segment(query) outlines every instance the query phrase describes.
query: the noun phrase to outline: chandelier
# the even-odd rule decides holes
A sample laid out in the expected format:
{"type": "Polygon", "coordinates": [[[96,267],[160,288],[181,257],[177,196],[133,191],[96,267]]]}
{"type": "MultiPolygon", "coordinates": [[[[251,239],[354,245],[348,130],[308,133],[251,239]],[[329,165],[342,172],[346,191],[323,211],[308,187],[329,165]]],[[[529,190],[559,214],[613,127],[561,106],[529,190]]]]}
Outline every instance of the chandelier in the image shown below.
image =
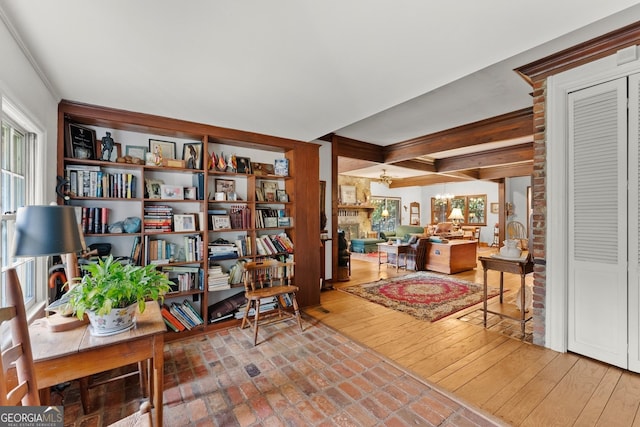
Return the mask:
{"type": "Polygon", "coordinates": [[[392,183],[392,177],[386,174],[386,169],[382,169],[383,172],[382,173],[379,178],[379,181],[384,184],[388,186],[392,183]]]}
{"type": "Polygon", "coordinates": [[[439,193],[435,195],[436,200],[441,201],[447,201],[454,198],[455,197],[453,194],[449,193],[446,192],[446,184],[444,184],[443,187],[443,193],[439,193]]]}

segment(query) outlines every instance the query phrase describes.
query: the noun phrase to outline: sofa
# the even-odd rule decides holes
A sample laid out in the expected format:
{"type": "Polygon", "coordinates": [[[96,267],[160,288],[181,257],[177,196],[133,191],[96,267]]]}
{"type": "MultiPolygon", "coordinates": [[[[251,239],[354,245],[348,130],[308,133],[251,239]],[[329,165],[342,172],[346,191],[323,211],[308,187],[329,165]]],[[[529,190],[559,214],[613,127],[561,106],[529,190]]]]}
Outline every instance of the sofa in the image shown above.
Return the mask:
{"type": "Polygon", "coordinates": [[[358,253],[367,253],[378,252],[377,244],[386,242],[392,239],[401,238],[404,244],[408,242],[412,235],[424,235],[425,231],[424,227],[407,225],[400,225],[395,230],[387,232],[380,232],[380,238],[373,238],[351,239],[351,244],[350,251],[358,253]]]}

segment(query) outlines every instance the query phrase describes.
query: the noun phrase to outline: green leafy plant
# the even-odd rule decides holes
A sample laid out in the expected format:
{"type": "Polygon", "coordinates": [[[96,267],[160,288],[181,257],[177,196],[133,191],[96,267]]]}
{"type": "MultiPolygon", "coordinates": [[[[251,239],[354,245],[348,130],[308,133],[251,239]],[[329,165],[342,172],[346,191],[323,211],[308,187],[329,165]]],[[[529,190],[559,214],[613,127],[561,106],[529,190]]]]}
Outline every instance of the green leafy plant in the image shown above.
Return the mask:
{"type": "Polygon", "coordinates": [[[116,260],[111,255],[95,263],[81,266],[86,273],[81,279],[68,293],[69,299],[68,303],[75,312],[78,318],[82,319],[86,311],[93,311],[100,315],[109,313],[112,308],[124,308],[137,302],[140,313],[144,311],[146,301],[151,300],[155,301],[164,299],[164,295],[170,290],[169,281],[163,273],[155,269],[155,265],[139,266],[124,264],[116,260]]]}

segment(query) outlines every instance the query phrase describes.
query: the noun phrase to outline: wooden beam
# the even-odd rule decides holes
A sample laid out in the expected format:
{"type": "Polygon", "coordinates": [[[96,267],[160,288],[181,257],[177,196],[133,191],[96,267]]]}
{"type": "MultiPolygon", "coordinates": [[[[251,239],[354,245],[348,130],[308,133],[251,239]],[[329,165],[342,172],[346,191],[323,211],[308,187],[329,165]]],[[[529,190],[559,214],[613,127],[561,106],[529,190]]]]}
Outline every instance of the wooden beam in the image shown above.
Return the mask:
{"type": "Polygon", "coordinates": [[[450,171],[463,170],[487,167],[529,161],[533,161],[533,142],[477,153],[436,160],[436,168],[439,173],[450,171]]]}
{"type": "Polygon", "coordinates": [[[429,172],[436,172],[435,165],[421,161],[415,160],[406,160],[393,163],[388,163],[396,166],[411,169],[429,172]]]}
{"type": "Polygon", "coordinates": [[[465,178],[446,175],[436,174],[427,175],[400,179],[394,179],[389,188],[397,188],[413,186],[425,186],[444,183],[469,181],[469,178],[465,179],[465,178]]]}
{"type": "Polygon", "coordinates": [[[367,160],[379,163],[384,163],[383,147],[376,145],[348,138],[342,137],[337,135],[333,135],[332,142],[332,150],[336,156],[367,160]]]}
{"type": "Polygon", "coordinates": [[[488,168],[479,169],[479,179],[486,180],[493,180],[511,177],[529,176],[533,174],[533,161],[524,163],[488,168]]]}
{"type": "Polygon", "coordinates": [[[384,163],[394,163],[405,160],[413,159],[417,157],[459,148],[470,147],[487,143],[526,137],[533,135],[533,108],[524,109],[465,125],[432,134],[419,137],[385,147],[384,148],[384,163]]]}

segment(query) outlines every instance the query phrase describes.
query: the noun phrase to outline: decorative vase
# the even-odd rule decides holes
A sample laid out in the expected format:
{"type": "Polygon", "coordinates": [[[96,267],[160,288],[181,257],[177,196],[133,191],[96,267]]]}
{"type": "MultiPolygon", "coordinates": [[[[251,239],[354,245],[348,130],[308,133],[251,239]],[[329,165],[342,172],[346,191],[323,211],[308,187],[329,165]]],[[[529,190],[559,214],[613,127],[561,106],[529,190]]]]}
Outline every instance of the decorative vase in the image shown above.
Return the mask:
{"type": "Polygon", "coordinates": [[[505,257],[512,258],[520,258],[522,250],[517,247],[518,240],[508,239],[504,241],[503,240],[504,246],[500,248],[500,255],[505,257]]]}
{"type": "Polygon", "coordinates": [[[97,314],[96,312],[90,311],[87,312],[91,327],[91,334],[95,336],[103,336],[112,335],[126,331],[130,329],[134,326],[135,314],[137,306],[137,302],[125,308],[114,308],[109,313],[102,315],[97,314]]]}

